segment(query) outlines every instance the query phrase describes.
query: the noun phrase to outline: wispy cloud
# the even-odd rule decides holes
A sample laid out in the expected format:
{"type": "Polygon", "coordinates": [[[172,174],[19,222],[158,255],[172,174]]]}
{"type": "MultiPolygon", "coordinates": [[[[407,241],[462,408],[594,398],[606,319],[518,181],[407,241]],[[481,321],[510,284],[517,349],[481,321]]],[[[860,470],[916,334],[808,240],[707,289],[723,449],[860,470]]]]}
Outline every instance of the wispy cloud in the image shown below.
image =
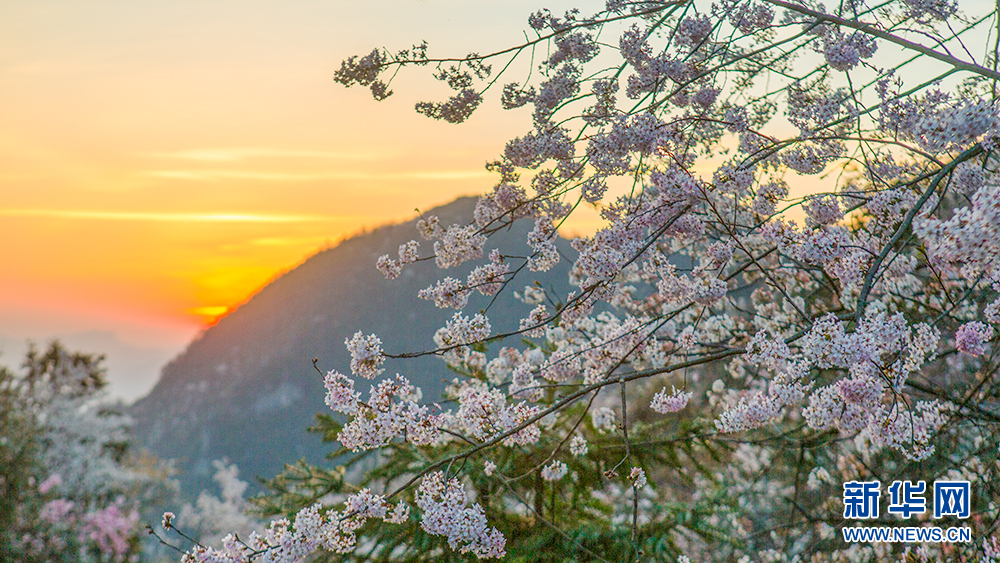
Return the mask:
{"type": "MultiPolygon", "coordinates": [[[[461,179],[470,178],[489,177],[494,174],[485,170],[464,171],[458,170],[456,171],[431,171],[423,172],[419,171],[398,173],[398,177],[403,178],[428,179],[461,179]]],[[[385,175],[374,175],[374,177],[391,177],[395,175],[387,174],[385,175]]]]}
{"type": "Polygon", "coordinates": [[[293,150],[266,148],[217,148],[213,149],[199,149],[176,151],[137,153],[141,156],[170,159],[216,162],[232,162],[255,158],[297,158],[320,159],[357,160],[373,160],[393,155],[383,152],[373,152],[293,150]]]}
{"type": "Polygon", "coordinates": [[[69,219],[140,221],[179,222],[248,222],[281,223],[350,220],[355,218],[346,216],[296,215],[238,213],[182,213],[95,211],[38,209],[0,209],[0,216],[69,219]]]}
{"type": "Polygon", "coordinates": [[[172,179],[200,181],[216,181],[228,179],[293,182],[298,181],[312,181],[325,179],[329,177],[322,174],[238,171],[181,170],[155,170],[146,172],[150,176],[172,179]]]}
{"type": "Polygon", "coordinates": [[[151,176],[164,178],[199,181],[216,181],[230,179],[294,182],[343,179],[378,180],[441,180],[483,178],[491,176],[490,172],[482,170],[420,171],[384,172],[380,173],[360,172],[295,173],[217,170],[153,170],[146,173],[151,176]]]}
{"type": "Polygon", "coordinates": [[[253,244],[263,246],[314,246],[320,244],[329,239],[329,237],[269,237],[267,238],[260,238],[249,241],[253,244]]]}
{"type": "Polygon", "coordinates": [[[35,61],[29,61],[7,67],[5,71],[10,73],[36,75],[51,75],[92,73],[96,71],[105,71],[113,67],[109,65],[100,65],[89,62],[83,63],[71,61],[49,60],[37,60],[35,61]]]}

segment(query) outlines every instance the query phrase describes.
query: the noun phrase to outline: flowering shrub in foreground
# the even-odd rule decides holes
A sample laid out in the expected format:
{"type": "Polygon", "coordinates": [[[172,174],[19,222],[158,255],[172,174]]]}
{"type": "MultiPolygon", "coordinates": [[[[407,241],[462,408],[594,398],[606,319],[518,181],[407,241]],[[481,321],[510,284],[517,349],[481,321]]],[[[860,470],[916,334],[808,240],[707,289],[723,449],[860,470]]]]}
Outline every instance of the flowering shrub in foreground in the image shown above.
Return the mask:
{"type": "Polygon", "coordinates": [[[137,560],[139,553],[139,501],[149,498],[163,484],[127,457],[130,420],[103,393],[104,383],[100,357],[68,352],[55,342],[42,353],[31,347],[23,364],[22,374],[0,367],[0,521],[0,561],[124,562],[137,560]]]}
{"type": "MultiPolygon", "coordinates": [[[[531,130],[508,143],[499,160],[487,165],[499,178],[466,225],[441,225],[435,216],[421,218],[419,237],[373,265],[393,279],[410,263],[433,259],[442,270],[473,262],[469,275],[447,276],[418,295],[457,312],[433,337],[435,353],[458,375],[441,406],[422,402],[421,393],[403,374],[382,379],[363,396],[354,378],[332,369],[326,376],[327,404],[347,421],[322,416],[319,430],[357,456],[346,465],[362,468],[359,489],[345,482],[344,471],[296,465],[275,481],[265,508],[287,515],[262,532],[187,552],[185,561],[295,561],[320,550],[355,560],[411,561],[503,557],[519,560],[684,561],[755,561],[996,560],[1000,394],[995,324],[1000,323],[1000,191],[996,172],[1000,139],[995,42],[982,39],[998,14],[962,14],[951,0],[818,3],[781,1],[609,1],[590,16],[574,9],[561,16],[542,10],[530,15],[527,42],[490,55],[429,59],[426,45],[346,59],[335,80],[370,88],[377,100],[392,94],[387,81],[402,67],[435,64],[435,75],[457,93],[449,101],[417,103],[417,112],[460,123],[523,61],[529,82],[503,84],[500,103],[507,109],[531,108],[531,130]],[[971,480],[974,545],[845,544],[841,483],[874,479],[971,480]],[[463,313],[472,292],[493,295],[514,290],[526,304],[520,325],[502,333],[490,325],[489,310],[463,313]],[[606,223],[596,234],[572,240],[573,256],[558,247],[558,227],[581,206],[595,206],[606,223]],[[566,296],[532,284],[531,273],[548,269],[570,259],[573,291],[566,296]],[[534,224],[522,249],[490,249],[490,235],[523,220],[534,224]],[[791,187],[810,181],[815,188],[804,198],[791,198],[791,187]],[[805,216],[795,223],[784,212],[796,208],[805,216]]],[[[405,357],[375,335],[356,334],[347,340],[353,377],[376,378],[386,357],[405,357]]]]}

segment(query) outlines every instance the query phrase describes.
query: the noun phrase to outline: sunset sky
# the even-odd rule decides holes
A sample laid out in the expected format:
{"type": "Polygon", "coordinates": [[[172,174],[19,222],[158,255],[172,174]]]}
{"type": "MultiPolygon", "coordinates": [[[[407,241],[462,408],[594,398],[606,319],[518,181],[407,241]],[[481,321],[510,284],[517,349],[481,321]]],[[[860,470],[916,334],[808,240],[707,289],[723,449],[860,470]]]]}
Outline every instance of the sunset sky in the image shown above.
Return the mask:
{"type": "MultiPolygon", "coordinates": [[[[430,120],[413,112],[416,100],[443,100],[452,92],[431,77],[429,67],[401,73],[392,86],[397,95],[377,104],[366,89],[345,89],[331,80],[342,59],[382,45],[393,51],[427,40],[431,56],[460,56],[474,50],[484,54],[522,41],[527,15],[540,6],[538,0],[382,0],[375,2],[300,0],[289,3],[260,0],[33,0],[29,2],[0,1],[0,353],[0,363],[15,366],[27,338],[43,343],[52,337],[85,334],[92,352],[129,348],[148,359],[142,375],[129,374],[109,357],[113,386],[140,379],[125,395],[133,398],[150,387],[161,364],[211,322],[311,254],[360,230],[400,220],[463,195],[482,193],[494,184],[483,164],[500,153],[507,140],[530,130],[530,108],[504,113],[493,94],[468,122],[458,126],[430,120]]],[[[828,188],[813,178],[791,182],[794,196],[828,188]]],[[[545,3],[557,14],[575,2],[545,3]]]]}
{"type": "MultiPolygon", "coordinates": [[[[443,99],[450,91],[420,71],[402,75],[393,85],[397,95],[377,104],[366,90],[346,89],[331,80],[342,59],[382,45],[395,50],[427,39],[433,55],[451,55],[503,46],[519,39],[534,2],[480,2],[432,0],[266,2],[259,0],[103,0],[73,2],[38,0],[30,2],[0,2],[0,307],[0,333],[8,342],[95,330],[107,331],[131,345],[176,349],[207,323],[313,252],[361,229],[401,219],[460,195],[482,193],[494,182],[482,165],[500,152],[506,140],[530,128],[528,112],[504,113],[491,103],[461,127],[435,122],[414,113],[413,103],[422,99],[443,99]]],[[[6,352],[2,363],[17,362],[6,352]]]]}

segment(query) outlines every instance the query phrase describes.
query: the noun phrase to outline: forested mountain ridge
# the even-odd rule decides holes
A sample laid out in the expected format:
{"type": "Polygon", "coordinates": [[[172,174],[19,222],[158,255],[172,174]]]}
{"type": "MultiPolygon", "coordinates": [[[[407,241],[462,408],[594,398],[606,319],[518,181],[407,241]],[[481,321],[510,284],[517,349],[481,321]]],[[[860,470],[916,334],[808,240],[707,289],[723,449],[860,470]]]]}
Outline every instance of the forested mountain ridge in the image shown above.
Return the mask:
{"type": "MultiPolygon", "coordinates": [[[[310,257],[300,265],[277,278],[201,335],[164,368],[160,380],[150,393],[131,407],[137,441],[162,458],[175,459],[184,494],[192,494],[211,486],[212,460],[226,458],[238,465],[244,478],[275,476],[286,463],[301,457],[318,464],[329,449],[307,430],[317,412],[327,412],[321,375],[313,368],[313,357],[322,371],[333,369],[348,373],[350,358],[343,342],[357,331],[378,334],[389,353],[433,349],[433,334],[455,312],[416,297],[417,292],[445,276],[464,278],[472,266],[438,270],[432,260],[406,265],[398,279],[388,281],[375,267],[376,258],[385,253],[395,258],[399,245],[418,237],[415,221],[383,227],[354,237],[310,257]]],[[[402,373],[423,390],[425,399],[433,400],[453,376],[439,358],[429,356],[402,361],[388,361],[384,377],[402,373]]],[[[490,308],[489,316],[495,332],[512,330],[531,308],[504,292],[490,308]]],[[[524,256],[530,250],[523,242],[532,222],[524,221],[490,239],[485,251],[498,247],[511,254],[524,256]]],[[[424,214],[438,216],[442,224],[467,223],[472,214],[476,198],[463,198],[424,214]]],[[[565,260],[549,272],[518,276],[520,285],[536,281],[565,292],[567,269],[565,260]]],[[[475,293],[467,312],[485,308],[490,299],[475,293]]],[[[431,243],[422,240],[421,256],[433,253],[431,243]]]]}

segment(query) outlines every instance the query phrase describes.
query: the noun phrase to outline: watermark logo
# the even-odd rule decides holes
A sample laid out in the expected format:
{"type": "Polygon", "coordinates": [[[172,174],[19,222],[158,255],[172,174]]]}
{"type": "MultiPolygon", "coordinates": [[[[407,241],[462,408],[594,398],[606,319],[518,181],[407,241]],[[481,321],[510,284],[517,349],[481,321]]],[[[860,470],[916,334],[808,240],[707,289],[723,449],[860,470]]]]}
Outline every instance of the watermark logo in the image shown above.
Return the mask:
{"type": "Polygon", "coordinates": [[[926,499],[922,496],[926,489],[926,485],[924,481],[919,481],[915,484],[910,481],[895,481],[889,486],[890,500],[890,504],[887,511],[891,514],[899,514],[905,519],[909,519],[912,514],[922,514],[926,512],[926,499]]]}
{"type": "Polygon", "coordinates": [[[940,518],[946,516],[954,516],[961,519],[970,518],[970,481],[935,481],[934,486],[934,518],[940,518]]]}
{"type": "MultiPolygon", "coordinates": [[[[929,542],[972,542],[971,527],[942,528],[937,526],[923,527],[846,527],[842,529],[845,542],[899,542],[906,543],[929,542]]],[[[850,481],[843,483],[844,518],[855,520],[873,520],[879,517],[881,490],[880,480],[867,481],[850,481]]],[[[933,487],[933,519],[953,517],[966,520],[971,515],[971,490],[969,481],[935,481],[933,487]]],[[[912,516],[925,514],[928,510],[926,494],[928,488],[925,481],[894,480],[888,487],[888,513],[898,515],[905,520],[912,516]]]]}
{"type": "Polygon", "coordinates": [[[911,527],[846,527],[842,529],[844,541],[852,543],[972,543],[971,527],[954,527],[944,528],[935,526],[927,527],[911,527]]]}
{"type": "Polygon", "coordinates": [[[871,519],[878,518],[879,512],[880,482],[876,480],[868,482],[851,481],[844,483],[843,501],[845,509],[843,518],[854,519],[871,519]]]}

